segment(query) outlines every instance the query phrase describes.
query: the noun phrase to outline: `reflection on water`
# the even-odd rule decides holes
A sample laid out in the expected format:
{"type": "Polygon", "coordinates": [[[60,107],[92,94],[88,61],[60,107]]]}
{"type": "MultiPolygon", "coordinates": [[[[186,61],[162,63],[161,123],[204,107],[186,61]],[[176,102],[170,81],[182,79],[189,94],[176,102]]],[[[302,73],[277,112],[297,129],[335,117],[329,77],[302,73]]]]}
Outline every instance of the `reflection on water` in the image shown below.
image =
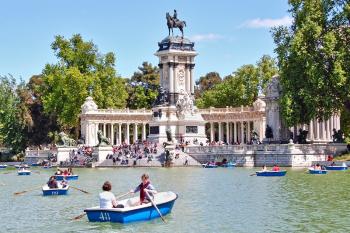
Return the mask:
{"type": "Polygon", "coordinates": [[[305,169],[288,170],[286,177],[263,177],[249,176],[254,173],[254,169],[236,168],[232,169],[220,168],[214,169],[192,168],[127,168],[105,169],[75,169],[80,176],[78,181],[72,181],[71,185],[89,191],[90,195],[71,189],[69,196],[47,197],[41,196],[41,189],[18,196],[13,196],[14,192],[25,190],[45,183],[49,176],[55,170],[45,170],[38,168],[39,174],[34,173],[30,176],[26,177],[17,176],[15,172],[7,174],[0,170],[0,182],[6,185],[0,187],[0,226],[1,232],[45,232],[49,229],[55,232],[350,232],[349,178],[350,172],[331,172],[326,175],[308,175],[305,169]],[[172,213],[166,217],[168,223],[164,224],[160,219],[147,222],[129,224],[89,223],[85,217],[77,222],[70,219],[80,214],[84,208],[98,205],[98,194],[104,181],[109,180],[113,183],[113,191],[116,195],[124,193],[133,188],[140,182],[140,177],[143,172],[148,172],[155,187],[160,191],[171,190],[179,194],[172,213]]]}

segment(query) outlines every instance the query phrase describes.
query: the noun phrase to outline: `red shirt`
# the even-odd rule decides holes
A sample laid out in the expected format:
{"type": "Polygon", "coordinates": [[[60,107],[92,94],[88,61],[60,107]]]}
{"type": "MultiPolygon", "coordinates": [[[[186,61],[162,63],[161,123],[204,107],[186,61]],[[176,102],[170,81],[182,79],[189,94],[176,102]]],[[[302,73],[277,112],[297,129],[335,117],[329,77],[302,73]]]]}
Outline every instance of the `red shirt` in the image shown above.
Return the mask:
{"type": "Polygon", "coordinates": [[[277,166],[274,166],[272,169],[272,171],[279,171],[281,169],[277,166]]]}

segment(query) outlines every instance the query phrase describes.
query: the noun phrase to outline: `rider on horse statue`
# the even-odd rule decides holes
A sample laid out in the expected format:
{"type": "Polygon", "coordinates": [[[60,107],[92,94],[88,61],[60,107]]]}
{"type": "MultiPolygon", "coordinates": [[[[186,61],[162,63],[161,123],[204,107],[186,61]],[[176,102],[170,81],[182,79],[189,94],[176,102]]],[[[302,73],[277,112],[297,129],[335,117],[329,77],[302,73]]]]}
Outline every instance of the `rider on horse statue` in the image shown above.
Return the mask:
{"type": "Polygon", "coordinates": [[[166,14],[167,24],[169,32],[169,37],[170,35],[170,29],[173,34],[173,28],[178,28],[181,32],[183,38],[183,29],[186,25],[186,22],[184,21],[179,20],[177,17],[177,12],[174,8],[174,13],[172,17],[168,12],[166,14]]]}

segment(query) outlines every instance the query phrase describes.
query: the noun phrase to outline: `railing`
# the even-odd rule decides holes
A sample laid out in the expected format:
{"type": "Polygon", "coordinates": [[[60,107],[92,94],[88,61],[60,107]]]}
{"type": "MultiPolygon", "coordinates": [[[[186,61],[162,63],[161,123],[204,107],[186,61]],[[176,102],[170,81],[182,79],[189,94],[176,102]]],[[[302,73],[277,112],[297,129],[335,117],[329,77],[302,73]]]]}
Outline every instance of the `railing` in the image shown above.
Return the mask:
{"type": "Polygon", "coordinates": [[[233,145],[211,146],[194,146],[186,147],[185,150],[186,153],[227,153],[245,151],[272,151],[270,152],[277,151],[285,151],[293,149],[298,149],[305,152],[309,152],[313,151],[317,153],[317,152],[326,151],[324,150],[331,151],[334,149],[332,144],[316,144],[318,145],[310,144],[270,144],[250,145],[241,145],[233,145]]]}
{"type": "Polygon", "coordinates": [[[207,114],[224,113],[233,113],[246,112],[250,112],[255,111],[253,107],[249,106],[242,106],[240,107],[235,107],[217,108],[212,107],[210,108],[202,109],[198,109],[197,111],[202,114],[207,114]]]}

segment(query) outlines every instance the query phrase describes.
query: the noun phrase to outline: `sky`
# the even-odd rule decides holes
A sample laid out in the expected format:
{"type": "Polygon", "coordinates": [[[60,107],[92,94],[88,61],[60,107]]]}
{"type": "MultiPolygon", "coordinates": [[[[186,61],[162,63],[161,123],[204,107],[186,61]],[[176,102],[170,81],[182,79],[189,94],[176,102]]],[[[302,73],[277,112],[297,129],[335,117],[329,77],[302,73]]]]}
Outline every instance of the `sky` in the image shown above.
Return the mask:
{"type": "MultiPolygon", "coordinates": [[[[28,80],[32,75],[40,74],[47,63],[57,63],[57,59],[50,46],[54,39],[55,35],[61,35],[68,39],[74,34],[81,34],[84,40],[91,41],[97,45],[100,53],[114,52],[116,56],[116,69],[118,74],[126,78],[130,78],[144,60],[156,65],[159,63],[154,53],[158,50],[158,43],[168,35],[165,14],[176,9],[180,20],[185,20],[187,25],[184,31],[184,36],[195,42],[195,48],[198,54],[195,60],[195,80],[209,72],[216,71],[223,77],[232,73],[239,67],[246,64],[255,64],[265,53],[274,57],[274,45],[270,30],[271,26],[284,25],[289,26],[292,20],[288,12],[288,5],[287,0],[246,0],[242,1],[232,0],[149,0],[145,1],[129,0],[61,0],[57,1],[47,0],[0,0],[1,11],[0,18],[0,75],[12,75],[17,79],[28,80]]],[[[174,28],[174,35],[180,35],[180,31],[174,28]]]]}

